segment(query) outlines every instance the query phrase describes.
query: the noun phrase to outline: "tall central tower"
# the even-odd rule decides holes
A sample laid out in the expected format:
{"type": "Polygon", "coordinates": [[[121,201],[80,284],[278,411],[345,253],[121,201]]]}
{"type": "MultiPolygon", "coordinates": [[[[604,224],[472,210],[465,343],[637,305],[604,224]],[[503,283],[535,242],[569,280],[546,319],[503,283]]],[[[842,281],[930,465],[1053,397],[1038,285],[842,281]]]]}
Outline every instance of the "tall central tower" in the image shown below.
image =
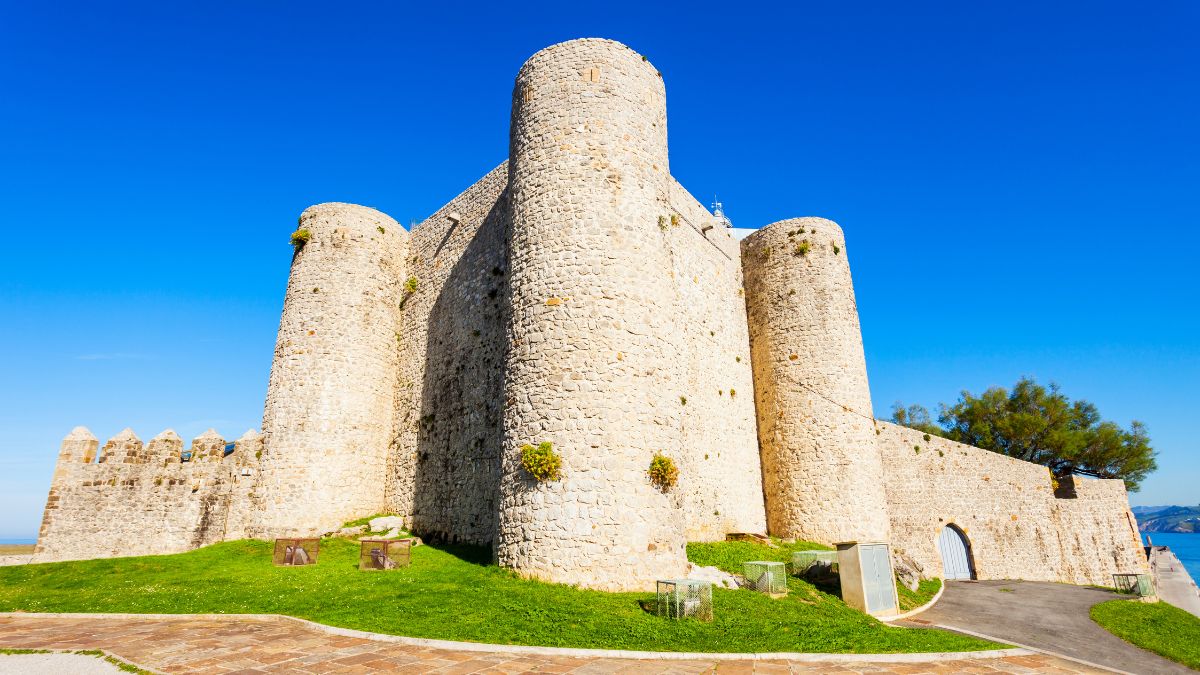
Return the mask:
{"type": "Polygon", "coordinates": [[[686,562],[679,509],[649,482],[646,472],[654,452],[675,453],[681,444],[677,333],[669,255],[660,223],[671,214],[667,205],[669,181],[664,83],[659,73],[644,57],[618,42],[583,38],[555,45],[535,54],[521,68],[514,87],[510,144],[510,187],[512,218],[510,237],[512,308],[507,333],[505,435],[497,552],[500,564],[542,579],[604,589],[628,589],[684,573],[686,562]],[[550,441],[563,460],[562,479],[538,484],[521,466],[520,446],[550,441]]]}

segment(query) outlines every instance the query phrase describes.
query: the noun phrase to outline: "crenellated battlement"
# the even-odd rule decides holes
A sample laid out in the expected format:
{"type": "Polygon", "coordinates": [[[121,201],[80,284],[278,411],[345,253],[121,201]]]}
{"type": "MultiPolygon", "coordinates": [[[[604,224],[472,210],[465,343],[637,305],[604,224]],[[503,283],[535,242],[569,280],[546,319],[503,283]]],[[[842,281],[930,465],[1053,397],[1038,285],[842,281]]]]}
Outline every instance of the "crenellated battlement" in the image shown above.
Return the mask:
{"type": "Polygon", "coordinates": [[[167,429],[145,443],[128,427],[102,444],[86,427],[76,427],[62,442],[33,560],[40,562],[68,559],[175,552],[218,541],[233,533],[240,537],[247,514],[253,510],[250,500],[262,451],[262,436],[252,429],[230,444],[212,428],[186,444],[174,430],[167,429]],[[154,530],[155,536],[145,536],[146,530],[154,530]]]}

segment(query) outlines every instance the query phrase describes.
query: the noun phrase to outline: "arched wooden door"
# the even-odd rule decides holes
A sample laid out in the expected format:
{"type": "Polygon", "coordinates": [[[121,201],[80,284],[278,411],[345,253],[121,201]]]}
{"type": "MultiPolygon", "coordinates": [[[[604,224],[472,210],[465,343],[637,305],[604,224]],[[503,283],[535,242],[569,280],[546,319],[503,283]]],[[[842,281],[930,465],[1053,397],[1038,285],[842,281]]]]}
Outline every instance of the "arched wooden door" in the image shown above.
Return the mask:
{"type": "Polygon", "coordinates": [[[938,540],[938,544],[943,565],[943,574],[945,579],[973,579],[973,572],[969,552],[969,545],[963,532],[953,525],[947,525],[942,530],[938,540]]]}

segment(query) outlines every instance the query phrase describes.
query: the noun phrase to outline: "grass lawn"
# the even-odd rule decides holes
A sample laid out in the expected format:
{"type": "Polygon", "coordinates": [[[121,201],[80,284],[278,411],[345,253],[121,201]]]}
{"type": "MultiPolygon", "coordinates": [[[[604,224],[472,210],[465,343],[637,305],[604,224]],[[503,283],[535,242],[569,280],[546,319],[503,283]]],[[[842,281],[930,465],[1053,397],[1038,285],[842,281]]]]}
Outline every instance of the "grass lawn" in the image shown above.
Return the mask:
{"type": "MultiPolygon", "coordinates": [[[[409,636],[494,643],[665,651],[796,652],[868,653],[983,650],[1001,647],[993,643],[943,631],[889,627],[850,608],[838,599],[797,578],[789,578],[789,596],[777,600],[746,590],[714,589],[715,621],[670,620],[646,614],[638,601],[653,599],[653,593],[607,593],[527,580],[489,563],[489,551],[463,547],[421,546],[412,551],[412,567],[386,572],[359,572],[357,542],[344,539],[323,539],[318,566],[279,569],[271,564],[271,543],[249,540],[223,543],[176,555],[56,563],[0,568],[0,611],[172,613],[280,613],[342,627],[409,636]]],[[[689,553],[696,562],[738,570],[744,560],[786,559],[792,547],[776,549],[745,542],[689,545],[689,553]]]]}
{"type": "Polygon", "coordinates": [[[917,608],[930,602],[941,588],[942,584],[941,579],[920,580],[917,591],[912,591],[897,581],[897,590],[900,612],[906,612],[917,608]]]}
{"type": "Polygon", "coordinates": [[[1150,651],[1194,669],[1200,670],[1200,619],[1186,611],[1164,602],[1146,603],[1129,600],[1113,600],[1094,605],[1090,611],[1091,618],[1104,628],[1133,645],[1150,651]]]}
{"type": "MultiPolygon", "coordinates": [[[[753,542],[735,541],[736,542],[688,543],[687,553],[689,560],[700,565],[717,567],[731,573],[742,574],[745,561],[773,561],[790,563],[793,551],[806,550],[833,550],[827,546],[806,542],[797,542],[790,544],[778,543],[778,548],[771,548],[753,542]]],[[[900,612],[905,612],[929,603],[943,585],[940,579],[927,579],[920,582],[917,591],[911,591],[897,580],[896,586],[900,612]]],[[[840,598],[840,589],[835,587],[817,589],[840,598]]],[[[798,581],[804,588],[813,589],[811,585],[798,581]]]]}

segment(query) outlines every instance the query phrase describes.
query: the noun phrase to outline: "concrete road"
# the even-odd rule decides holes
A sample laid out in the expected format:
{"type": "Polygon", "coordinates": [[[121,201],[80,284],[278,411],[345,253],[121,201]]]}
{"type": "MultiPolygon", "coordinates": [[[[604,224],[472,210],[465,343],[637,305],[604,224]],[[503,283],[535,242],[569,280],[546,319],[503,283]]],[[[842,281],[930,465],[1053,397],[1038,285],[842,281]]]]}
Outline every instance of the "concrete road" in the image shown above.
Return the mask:
{"type": "Polygon", "coordinates": [[[1023,646],[1044,650],[1124,672],[1149,675],[1196,672],[1183,666],[1133,646],[1108,632],[1090,619],[1089,610],[1094,604],[1123,597],[1111,592],[1094,588],[1052,583],[1012,581],[949,581],[938,605],[903,624],[927,627],[931,625],[986,635],[1023,646]]]}
{"type": "Polygon", "coordinates": [[[1151,562],[1154,568],[1157,592],[1162,600],[1200,617],[1200,594],[1194,581],[1177,557],[1166,547],[1154,547],[1151,556],[1151,562]]]}
{"type": "Polygon", "coordinates": [[[0,675],[122,675],[123,671],[115,665],[96,656],[71,654],[53,653],[51,654],[30,654],[0,655],[0,675]]]}

